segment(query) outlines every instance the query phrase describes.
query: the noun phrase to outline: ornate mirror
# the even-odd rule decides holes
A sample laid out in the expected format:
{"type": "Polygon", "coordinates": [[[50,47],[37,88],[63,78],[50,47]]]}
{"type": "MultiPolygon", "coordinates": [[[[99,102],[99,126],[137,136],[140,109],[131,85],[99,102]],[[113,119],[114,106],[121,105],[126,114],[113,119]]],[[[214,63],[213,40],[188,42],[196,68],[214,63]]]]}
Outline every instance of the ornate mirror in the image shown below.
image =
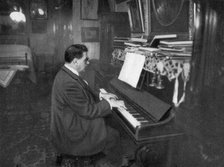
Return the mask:
{"type": "Polygon", "coordinates": [[[180,14],[182,10],[183,6],[185,0],[152,0],[153,10],[155,14],[156,18],[161,25],[164,26],[168,26],[174,23],[180,14]]]}
{"type": "Polygon", "coordinates": [[[158,34],[169,34],[174,33],[178,35],[178,36],[182,36],[188,38],[189,36],[189,28],[191,23],[190,18],[191,18],[190,14],[191,4],[191,0],[150,0],[149,3],[149,34],[153,36],[153,35],[158,34]]]}

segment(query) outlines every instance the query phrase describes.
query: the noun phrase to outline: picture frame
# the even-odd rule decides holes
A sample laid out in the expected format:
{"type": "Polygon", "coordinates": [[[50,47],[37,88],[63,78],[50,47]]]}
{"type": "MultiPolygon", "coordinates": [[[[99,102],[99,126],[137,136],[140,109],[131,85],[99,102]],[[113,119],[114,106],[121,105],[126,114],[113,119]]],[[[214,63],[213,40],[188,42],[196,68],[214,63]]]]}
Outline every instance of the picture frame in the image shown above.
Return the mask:
{"type": "Polygon", "coordinates": [[[31,0],[30,3],[30,18],[33,19],[47,19],[48,17],[48,9],[47,0],[31,0]]]}
{"type": "Polygon", "coordinates": [[[99,42],[99,27],[81,27],[81,38],[82,42],[99,42]]]}
{"type": "Polygon", "coordinates": [[[152,37],[159,34],[176,34],[181,38],[185,39],[189,38],[189,28],[190,24],[192,24],[189,18],[190,18],[190,1],[182,0],[183,1],[177,0],[165,0],[167,1],[161,0],[150,0],[148,4],[149,13],[148,24],[148,35],[152,37]],[[160,7],[160,10],[157,9],[160,7]],[[160,11],[161,12],[156,12],[156,11],[160,11]]]}
{"type": "Polygon", "coordinates": [[[144,24],[143,15],[142,4],[141,0],[132,0],[128,2],[127,3],[129,7],[128,11],[130,23],[132,33],[143,33],[144,31],[144,24]]]}
{"type": "Polygon", "coordinates": [[[40,33],[39,34],[48,32],[47,31],[47,20],[33,20],[32,19],[31,24],[32,30],[31,28],[32,32],[32,33],[36,34],[40,33]]]}
{"type": "Polygon", "coordinates": [[[98,0],[80,0],[80,11],[81,19],[84,20],[98,20],[98,12],[97,14],[98,8],[98,0]]]}

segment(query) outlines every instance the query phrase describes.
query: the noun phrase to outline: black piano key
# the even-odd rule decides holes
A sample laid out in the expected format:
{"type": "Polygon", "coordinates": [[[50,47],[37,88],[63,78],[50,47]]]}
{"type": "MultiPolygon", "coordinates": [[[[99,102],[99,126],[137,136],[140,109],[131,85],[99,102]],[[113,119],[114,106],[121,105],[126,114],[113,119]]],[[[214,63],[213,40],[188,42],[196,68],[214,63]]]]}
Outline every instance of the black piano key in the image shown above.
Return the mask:
{"type": "Polygon", "coordinates": [[[147,125],[151,123],[148,121],[146,122],[141,122],[141,125],[144,125],[142,126],[147,125]]]}
{"type": "Polygon", "coordinates": [[[135,114],[136,116],[140,115],[138,112],[129,112],[130,114],[134,116],[135,114]]]}
{"type": "Polygon", "coordinates": [[[135,118],[140,122],[146,121],[146,119],[142,118],[135,118]]]}
{"type": "Polygon", "coordinates": [[[139,113],[139,112],[133,109],[128,109],[126,110],[130,113],[139,113]]]}
{"type": "Polygon", "coordinates": [[[141,115],[133,115],[133,117],[138,118],[145,118],[141,115]]]}
{"type": "Polygon", "coordinates": [[[134,108],[130,107],[128,107],[127,110],[129,111],[133,111],[137,112],[134,108]]]}
{"type": "MultiPolygon", "coordinates": [[[[143,116],[142,113],[141,113],[135,110],[137,109],[133,108],[133,106],[126,102],[125,101],[125,105],[127,109],[125,110],[127,111],[143,125],[148,124],[150,123],[148,119],[143,116]]],[[[123,100],[123,98],[119,97],[117,97],[121,100],[123,100]]]]}
{"type": "Polygon", "coordinates": [[[134,118],[138,119],[142,119],[147,120],[144,116],[140,115],[140,116],[134,118]]]}
{"type": "Polygon", "coordinates": [[[137,111],[132,107],[127,107],[126,105],[127,110],[132,111],[137,111]]]}

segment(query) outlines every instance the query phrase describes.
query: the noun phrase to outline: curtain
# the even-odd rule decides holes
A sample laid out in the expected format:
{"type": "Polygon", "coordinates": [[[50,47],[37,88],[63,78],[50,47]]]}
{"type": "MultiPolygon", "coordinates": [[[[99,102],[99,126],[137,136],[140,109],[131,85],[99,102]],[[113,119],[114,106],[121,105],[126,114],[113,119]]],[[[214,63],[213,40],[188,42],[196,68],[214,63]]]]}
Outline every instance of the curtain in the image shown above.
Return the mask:
{"type": "Polygon", "coordinates": [[[210,7],[209,3],[202,2],[198,2],[195,6],[195,18],[194,22],[195,26],[194,35],[194,42],[192,58],[191,66],[190,81],[188,84],[188,91],[189,104],[200,105],[204,101],[205,95],[210,95],[205,98],[213,98],[214,94],[214,90],[216,83],[217,72],[219,68],[216,63],[218,58],[219,58],[216,52],[216,46],[218,22],[217,12],[210,7]]]}

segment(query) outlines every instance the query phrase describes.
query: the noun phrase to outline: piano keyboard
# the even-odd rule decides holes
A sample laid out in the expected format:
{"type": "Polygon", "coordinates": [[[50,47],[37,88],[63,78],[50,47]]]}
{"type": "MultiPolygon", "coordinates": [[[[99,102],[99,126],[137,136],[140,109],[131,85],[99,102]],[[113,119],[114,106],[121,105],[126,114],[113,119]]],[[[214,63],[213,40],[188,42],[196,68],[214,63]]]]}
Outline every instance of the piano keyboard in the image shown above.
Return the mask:
{"type": "MultiPolygon", "coordinates": [[[[141,114],[135,110],[132,106],[128,105],[126,105],[127,110],[123,108],[117,108],[117,109],[122,116],[131,124],[134,129],[141,126],[149,123],[148,119],[146,118],[141,114]]],[[[107,91],[103,89],[101,89],[99,90],[103,93],[107,93],[107,91]]]]}
{"type": "Polygon", "coordinates": [[[122,108],[118,108],[118,110],[126,119],[126,121],[127,119],[129,123],[135,128],[137,128],[135,127],[142,125],[140,123],[136,118],[136,117],[126,110],[122,108]]]}

